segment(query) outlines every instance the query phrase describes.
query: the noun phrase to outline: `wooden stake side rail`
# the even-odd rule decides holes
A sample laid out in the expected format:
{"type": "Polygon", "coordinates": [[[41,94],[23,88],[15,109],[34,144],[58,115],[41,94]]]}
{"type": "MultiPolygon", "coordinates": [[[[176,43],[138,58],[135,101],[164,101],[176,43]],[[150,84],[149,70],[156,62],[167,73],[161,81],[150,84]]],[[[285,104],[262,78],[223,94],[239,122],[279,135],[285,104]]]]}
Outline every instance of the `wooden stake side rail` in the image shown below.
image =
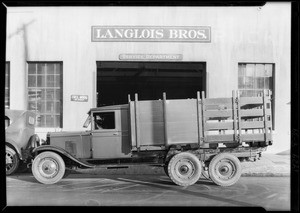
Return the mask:
{"type": "Polygon", "coordinates": [[[234,90],[231,98],[215,98],[202,100],[203,104],[203,116],[205,119],[203,126],[205,133],[204,142],[209,143],[231,143],[235,142],[239,143],[244,142],[257,142],[272,141],[272,131],[271,108],[270,93],[264,92],[263,96],[257,97],[239,97],[234,90]]]}
{"type": "Polygon", "coordinates": [[[199,91],[197,94],[197,99],[180,99],[168,100],[164,92],[162,100],[146,101],[139,101],[136,93],[134,101],[130,101],[130,97],[128,98],[129,102],[129,116],[132,147],[138,149],[144,146],[165,146],[183,144],[197,144],[201,147],[207,147],[206,145],[210,143],[226,143],[259,142],[268,142],[272,140],[272,130],[271,107],[270,93],[264,92],[263,96],[257,97],[240,97],[237,91],[233,91],[231,98],[205,98],[204,92],[201,93],[201,100],[199,91]]]}

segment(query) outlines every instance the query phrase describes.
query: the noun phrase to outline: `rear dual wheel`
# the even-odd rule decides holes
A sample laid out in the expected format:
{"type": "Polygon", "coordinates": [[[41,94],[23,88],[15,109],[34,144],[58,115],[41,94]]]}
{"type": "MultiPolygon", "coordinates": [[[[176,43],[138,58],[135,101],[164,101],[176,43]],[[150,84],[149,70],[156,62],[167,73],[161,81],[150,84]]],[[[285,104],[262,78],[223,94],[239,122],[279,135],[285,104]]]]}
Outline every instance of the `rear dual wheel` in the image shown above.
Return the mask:
{"type": "Polygon", "coordinates": [[[220,153],[215,156],[211,161],[209,165],[209,170],[208,172],[211,180],[216,184],[220,186],[230,186],[236,183],[239,179],[241,175],[241,165],[239,159],[235,156],[231,154],[225,153],[220,153]]]}
{"type": "Polygon", "coordinates": [[[171,180],[176,184],[182,186],[187,186],[192,185],[198,181],[201,175],[202,170],[202,166],[198,158],[194,155],[190,153],[186,152],[182,152],[182,153],[177,154],[172,157],[168,164],[168,173],[171,180]]]}

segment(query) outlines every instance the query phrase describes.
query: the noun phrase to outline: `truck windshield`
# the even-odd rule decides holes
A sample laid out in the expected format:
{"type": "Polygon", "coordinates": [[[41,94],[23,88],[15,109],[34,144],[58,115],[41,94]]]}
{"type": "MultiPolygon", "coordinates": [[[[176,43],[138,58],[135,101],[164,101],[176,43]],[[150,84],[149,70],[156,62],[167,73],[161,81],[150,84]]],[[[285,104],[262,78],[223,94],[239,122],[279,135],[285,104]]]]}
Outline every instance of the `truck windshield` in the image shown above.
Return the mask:
{"type": "Polygon", "coordinates": [[[91,122],[91,116],[88,116],[83,126],[85,128],[87,128],[91,122]]]}

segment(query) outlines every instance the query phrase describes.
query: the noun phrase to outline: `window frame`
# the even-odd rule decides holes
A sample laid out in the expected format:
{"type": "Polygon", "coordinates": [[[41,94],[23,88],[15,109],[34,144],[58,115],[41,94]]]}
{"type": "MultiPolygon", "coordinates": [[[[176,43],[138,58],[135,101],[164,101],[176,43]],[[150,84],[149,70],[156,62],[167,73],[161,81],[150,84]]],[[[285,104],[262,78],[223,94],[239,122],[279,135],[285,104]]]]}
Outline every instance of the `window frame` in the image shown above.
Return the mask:
{"type": "Polygon", "coordinates": [[[102,132],[112,131],[116,131],[117,129],[116,111],[114,110],[106,110],[108,111],[104,110],[106,111],[96,111],[92,112],[90,116],[91,116],[91,131],[102,132]],[[94,114],[98,114],[99,113],[113,113],[114,117],[114,129],[96,129],[95,126],[94,114]]]}
{"type": "MultiPolygon", "coordinates": [[[[38,128],[47,128],[45,129],[54,128],[63,128],[63,84],[63,61],[27,61],[26,78],[26,89],[27,99],[26,101],[27,105],[27,109],[30,110],[29,108],[28,106],[29,102],[28,96],[29,92],[29,74],[29,66],[30,64],[34,64],[38,66],[38,64],[59,64],[60,66],[60,75],[59,73],[60,79],[59,83],[60,89],[60,110],[59,117],[60,115],[59,121],[59,125],[57,126],[37,126],[37,120],[35,123],[35,127],[38,128]]],[[[37,110],[31,110],[31,111],[35,112],[37,115],[41,113],[37,113],[39,111],[37,110]]],[[[37,81],[36,83],[36,87],[32,87],[35,88],[44,88],[42,87],[37,87],[37,81]]],[[[54,115],[55,113],[52,112],[48,114],[50,115],[54,115]]],[[[38,75],[38,73],[34,74],[37,75],[38,75]]]]}
{"type": "MultiPolygon", "coordinates": [[[[252,89],[247,89],[240,89],[239,86],[239,80],[240,74],[239,76],[240,69],[240,65],[244,65],[251,64],[255,65],[259,64],[266,65],[272,65],[272,88],[271,101],[272,119],[272,130],[275,130],[275,98],[276,90],[275,92],[276,84],[276,74],[275,69],[276,71],[276,65],[275,63],[265,62],[238,62],[238,68],[237,70],[238,74],[237,78],[238,82],[237,88],[238,86],[238,91],[243,90],[250,90],[252,89]]],[[[257,89],[256,90],[262,90],[264,89],[257,89]]],[[[251,90],[254,90],[254,89],[251,90]]]]}

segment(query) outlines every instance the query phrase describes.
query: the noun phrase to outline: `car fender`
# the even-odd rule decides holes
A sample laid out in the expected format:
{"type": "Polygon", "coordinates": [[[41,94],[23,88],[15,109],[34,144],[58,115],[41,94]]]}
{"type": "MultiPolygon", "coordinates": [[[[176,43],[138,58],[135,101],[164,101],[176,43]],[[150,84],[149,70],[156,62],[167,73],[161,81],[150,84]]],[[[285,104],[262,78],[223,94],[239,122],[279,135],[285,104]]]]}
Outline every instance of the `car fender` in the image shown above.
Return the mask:
{"type": "Polygon", "coordinates": [[[23,157],[21,153],[21,149],[18,147],[17,143],[12,140],[8,138],[6,140],[6,145],[10,146],[11,147],[15,150],[16,150],[17,153],[20,160],[23,160],[23,157]]]}
{"type": "Polygon", "coordinates": [[[32,153],[34,154],[32,155],[36,155],[42,152],[47,151],[51,151],[55,152],[59,154],[63,157],[65,157],[78,164],[84,167],[90,168],[94,168],[96,166],[91,164],[90,164],[79,159],[75,157],[69,153],[65,150],[60,147],[55,146],[51,145],[44,145],[37,147],[33,149],[32,153]]]}

